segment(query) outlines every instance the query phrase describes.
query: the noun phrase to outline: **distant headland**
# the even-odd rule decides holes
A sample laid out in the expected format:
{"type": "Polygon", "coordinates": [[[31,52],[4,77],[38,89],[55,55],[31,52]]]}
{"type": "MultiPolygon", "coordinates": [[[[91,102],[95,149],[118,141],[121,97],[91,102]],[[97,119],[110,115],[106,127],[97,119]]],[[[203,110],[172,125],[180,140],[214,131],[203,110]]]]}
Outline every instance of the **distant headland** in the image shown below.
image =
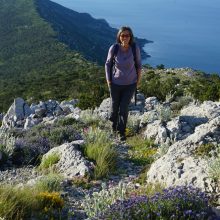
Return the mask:
{"type": "MultiPolygon", "coordinates": [[[[102,65],[104,64],[107,54],[108,49],[110,45],[114,43],[116,39],[117,29],[112,27],[108,24],[106,20],[102,19],[97,19],[93,18],[90,14],[86,13],[80,13],[55,3],[48,0],[39,0],[36,2],[38,11],[43,18],[48,22],[52,24],[53,29],[57,32],[58,38],[59,40],[67,45],[72,49],[77,51],[81,53],[85,58],[102,65]]],[[[143,60],[144,59],[151,56],[143,50],[144,45],[148,43],[152,43],[153,41],[141,38],[134,38],[140,47],[143,60]]]]}

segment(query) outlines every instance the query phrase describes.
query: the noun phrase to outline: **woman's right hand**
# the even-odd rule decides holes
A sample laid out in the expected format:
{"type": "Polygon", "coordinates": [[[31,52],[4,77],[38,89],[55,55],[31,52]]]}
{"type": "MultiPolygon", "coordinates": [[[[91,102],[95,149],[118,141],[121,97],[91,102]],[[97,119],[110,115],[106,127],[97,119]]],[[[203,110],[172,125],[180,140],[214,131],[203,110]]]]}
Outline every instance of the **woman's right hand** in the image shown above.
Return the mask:
{"type": "Polygon", "coordinates": [[[111,81],[107,81],[108,87],[110,87],[111,83],[111,81]]]}

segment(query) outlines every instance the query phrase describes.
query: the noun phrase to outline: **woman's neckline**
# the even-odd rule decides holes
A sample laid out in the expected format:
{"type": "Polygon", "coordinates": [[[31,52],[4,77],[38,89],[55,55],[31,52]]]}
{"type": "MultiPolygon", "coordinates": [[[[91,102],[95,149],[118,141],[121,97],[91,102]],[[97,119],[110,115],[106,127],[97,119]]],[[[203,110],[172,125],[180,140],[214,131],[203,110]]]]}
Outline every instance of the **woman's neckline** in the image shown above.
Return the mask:
{"type": "Polygon", "coordinates": [[[124,52],[128,52],[130,48],[130,44],[128,47],[124,47],[120,44],[121,51],[124,52]]]}

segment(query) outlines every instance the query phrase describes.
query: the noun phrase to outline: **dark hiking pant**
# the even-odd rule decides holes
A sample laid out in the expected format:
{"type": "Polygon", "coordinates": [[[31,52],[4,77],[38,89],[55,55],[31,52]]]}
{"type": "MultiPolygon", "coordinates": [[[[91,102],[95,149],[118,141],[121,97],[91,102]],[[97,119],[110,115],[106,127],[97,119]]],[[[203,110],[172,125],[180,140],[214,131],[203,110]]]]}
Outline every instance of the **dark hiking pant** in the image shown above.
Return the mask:
{"type": "Polygon", "coordinates": [[[128,107],[136,88],[136,82],[135,84],[129,85],[120,85],[112,84],[110,85],[111,105],[111,112],[109,120],[112,121],[112,127],[113,131],[118,131],[122,137],[123,136],[125,135],[125,130],[127,122],[128,116],[128,107]]]}

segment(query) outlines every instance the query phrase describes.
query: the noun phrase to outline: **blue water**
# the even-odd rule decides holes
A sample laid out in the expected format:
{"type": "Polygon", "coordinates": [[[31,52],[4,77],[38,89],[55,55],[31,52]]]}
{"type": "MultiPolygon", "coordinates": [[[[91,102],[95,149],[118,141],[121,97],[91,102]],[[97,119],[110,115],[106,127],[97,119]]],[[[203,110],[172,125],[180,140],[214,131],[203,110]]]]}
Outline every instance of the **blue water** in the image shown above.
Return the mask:
{"type": "Polygon", "coordinates": [[[220,0],[73,0],[53,0],[53,1],[76,11],[89,13],[96,18],[103,18],[113,27],[118,28],[123,25],[127,25],[132,28],[136,36],[155,41],[154,43],[146,45],[144,50],[152,56],[143,62],[155,66],[159,64],[163,64],[167,67],[189,67],[209,73],[220,73],[220,0]]]}

